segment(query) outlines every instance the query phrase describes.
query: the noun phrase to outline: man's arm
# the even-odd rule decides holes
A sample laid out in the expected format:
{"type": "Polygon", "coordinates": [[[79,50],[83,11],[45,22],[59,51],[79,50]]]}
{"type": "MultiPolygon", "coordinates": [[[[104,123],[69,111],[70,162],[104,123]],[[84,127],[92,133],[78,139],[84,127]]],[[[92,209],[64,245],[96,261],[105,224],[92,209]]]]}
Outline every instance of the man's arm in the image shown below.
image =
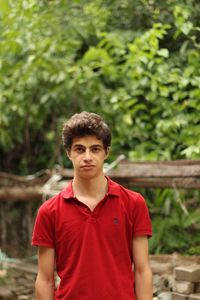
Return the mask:
{"type": "Polygon", "coordinates": [[[152,274],[151,269],[149,264],[148,249],[148,240],[146,236],[140,236],[142,237],[137,237],[133,238],[133,259],[134,265],[135,283],[135,287],[136,299],[139,300],[152,300],[153,298],[153,293],[152,274]]]}
{"type": "Polygon", "coordinates": [[[55,251],[53,248],[41,247],[39,245],[38,252],[38,274],[36,279],[35,288],[36,300],[53,300],[54,298],[55,283],[54,279],[54,275],[55,255],[55,251]]]}

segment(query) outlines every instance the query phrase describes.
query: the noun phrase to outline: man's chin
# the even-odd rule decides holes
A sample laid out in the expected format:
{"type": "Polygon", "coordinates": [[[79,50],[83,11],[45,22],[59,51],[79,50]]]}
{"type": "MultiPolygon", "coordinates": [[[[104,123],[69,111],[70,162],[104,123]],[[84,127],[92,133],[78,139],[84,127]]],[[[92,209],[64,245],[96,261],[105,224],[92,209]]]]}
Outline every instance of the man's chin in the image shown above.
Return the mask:
{"type": "Polygon", "coordinates": [[[94,170],[89,170],[91,171],[80,172],[79,176],[82,178],[87,179],[94,179],[98,177],[100,173],[99,173],[94,170]]]}

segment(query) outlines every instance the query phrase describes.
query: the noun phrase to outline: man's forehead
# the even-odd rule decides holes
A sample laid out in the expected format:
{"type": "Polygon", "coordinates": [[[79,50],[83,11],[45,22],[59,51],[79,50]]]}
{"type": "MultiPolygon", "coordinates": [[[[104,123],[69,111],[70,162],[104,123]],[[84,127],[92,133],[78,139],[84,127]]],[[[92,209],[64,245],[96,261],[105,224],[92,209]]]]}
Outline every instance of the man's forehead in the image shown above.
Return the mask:
{"type": "Polygon", "coordinates": [[[93,146],[103,146],[103,141],[101,139],[97,139],[97,137],[95,136],[86,136],[82,137],[77,137],[73,138],[72,145],[72,147],[79,146],[87,147],[90,146],[90,147],[93,146]]]}

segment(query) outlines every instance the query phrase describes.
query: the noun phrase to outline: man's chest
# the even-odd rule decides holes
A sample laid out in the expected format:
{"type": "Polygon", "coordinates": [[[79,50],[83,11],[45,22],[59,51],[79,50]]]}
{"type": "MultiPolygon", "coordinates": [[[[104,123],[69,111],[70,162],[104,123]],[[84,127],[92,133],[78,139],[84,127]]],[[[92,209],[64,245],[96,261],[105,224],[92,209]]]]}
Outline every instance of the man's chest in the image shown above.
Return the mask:
{"type": "Polygon", "coordinates": [[[73,202],[67,203],[57,215],[56,217],[55,236],[57,248],[61,245],[70,251],[75,247],[82,247],[83,244],[91,243],[95,243],[100,241],[113,244],[117,247],[118,243],[123,242],[126,238],[131,239],[132,231],[132,221],[129,214],[119,202],[117,199],[109,199],[110,202],[106,201],[100,205],[90,202],[88,205],[77,202],[73,202]],[[91,209],[89,206],[95,206],[91,209]]]}

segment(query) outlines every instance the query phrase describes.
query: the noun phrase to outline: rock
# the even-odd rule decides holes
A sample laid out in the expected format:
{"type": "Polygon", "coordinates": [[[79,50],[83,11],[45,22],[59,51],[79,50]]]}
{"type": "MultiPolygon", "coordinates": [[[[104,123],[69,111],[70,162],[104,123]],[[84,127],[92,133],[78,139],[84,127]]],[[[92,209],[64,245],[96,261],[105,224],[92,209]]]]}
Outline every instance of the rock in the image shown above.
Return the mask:
{"type": "Polygon", "coordinates": [[[196,282],[198,283],[195,283],[194,292],[196,293],[200,293],[200,282],[196,282]]]}
{"type": "Polygon", "coordinates": [[[173,292],[172,295],[172,300],[187,300],[188,296],[187,298],[187,295],[182,294],[173,292]]]}
{"type": "Polygon", "coordinates": [[[175,277],[175,279],[181,281],[198,282],[200,281],[200,265],[190,265],[192,266],[182,267],[176,267],[174,271],[175,277]]]}
{"type": "Polygon", "coordinates": [[[11,289],[9,287],[5,286],[0,286],[0,300],[11,300],[13,299],[13,295],[11,289]]]}
{"type": "Polygon", "coordinates": [[[178,293],[186,294],[189,295],[187,294],[192,294],[194,291],[194,283],[187,281],[177,281],[176,279],[174,286],[174,291],[178,293]]]}
{"type": "Polygon", "coordinates": [[[165,274],[167,275],[153,275],[153,291],[156,296],[159,293],[164,292],[171,291],[173,288],[174,283],[173,276],[169,274],[165,274]]]}
{"type": "Polygon", "coordinates": [[[172,300],[172,293],[170,292],[163,292],[159,294],[158,297],[159,300],[172,300]]]}
{"type": "Polygon", "coordinates": [[[3,278],[7,276],[7,270],[3,269],[4,270],[0,270],[0,278],[3,278]]]}
{"type": "Polygon", "coordinates": [[[172,273],[173,267],[172,269],[172,264],[169,262],[165,262],[163,263],[154,261],[150,261],[151,269],[153,273],[154,274],[155,274],[159,275],[172,273]]]}
{"type": "Polygon", "coordinates": [[[193,294],[189,295],[188,300],[200,300],[200,293],[196,294],[193,294]]]}

